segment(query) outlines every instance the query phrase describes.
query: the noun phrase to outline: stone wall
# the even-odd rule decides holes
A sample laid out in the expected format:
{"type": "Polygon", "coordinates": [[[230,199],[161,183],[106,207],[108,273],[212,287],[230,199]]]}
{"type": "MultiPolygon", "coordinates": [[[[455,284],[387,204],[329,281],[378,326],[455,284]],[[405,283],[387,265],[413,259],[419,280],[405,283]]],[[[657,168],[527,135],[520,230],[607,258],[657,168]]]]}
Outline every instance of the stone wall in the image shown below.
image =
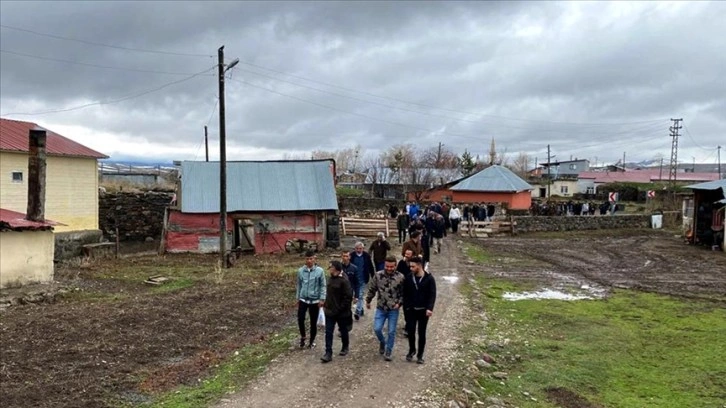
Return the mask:
{"type": "Polygon", "coordinates": [[[398,209],[405,208],[406,202],[402,200],[358,197],[354,198],[345,198],[339,197],[338,202],[340,213],[342,217],[377,218],[382,218],[387,216],[390,205],[395,205],[398,209]]]}
{"type": "Polygon", "coordinates": [[[82,255],[82,249],[83,245],[101,242],[102,236],[102,231],[98,230],[85,230],[83,231],[60,232],[54,233],[55,239],[55,248],[54,259],[57,261],[67,260],[82,255]]]}
{"type": "Polygon", "coordinates": [[[99,198],[99,224],[105,238],[112,240],[116,240],[115,229],[118,228],[120,241],[142,241],[159,240],[162,234],[164,210],[172,200],[173,193],[163,192],[116,192],[114,193],[103,193],[99,198]]]}
{"type": "Polygon", "coordinates": [[[512,217],[516,223],[515,232],[516,233],[558,231],[581,230],[608,229],[627,228],[648,228],[650,225],[650,215],[616,215],[614,216],[516,216],[512,217]]]}

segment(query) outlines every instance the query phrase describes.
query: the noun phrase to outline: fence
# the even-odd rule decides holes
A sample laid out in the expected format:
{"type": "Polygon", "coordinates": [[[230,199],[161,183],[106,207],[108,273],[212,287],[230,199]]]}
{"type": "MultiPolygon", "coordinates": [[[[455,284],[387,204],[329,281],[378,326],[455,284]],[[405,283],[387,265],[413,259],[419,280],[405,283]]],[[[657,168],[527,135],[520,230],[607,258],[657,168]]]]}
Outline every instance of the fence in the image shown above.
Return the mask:
{"type": "Polygon", "coordinates": [[[373,219],[354,218],[348,217],[342,217],[341,220],[342,235],[348,236],[375,237],[378,232],[384,232],[388,238],[390,235],[390,231],[396,231],[396,220],[387,218],[373,219]]]}
{"type": "Polygon", "coordinates": [[[459,235],[480,238],[488,237],[491,235],[495,235],[504,233],[513,234],[513,228],[516,224],[516,222],[510,221],[495,221],[491,222],[485,221],[475,221],[471,223],[464,221],[459,226],[459,235]]]}

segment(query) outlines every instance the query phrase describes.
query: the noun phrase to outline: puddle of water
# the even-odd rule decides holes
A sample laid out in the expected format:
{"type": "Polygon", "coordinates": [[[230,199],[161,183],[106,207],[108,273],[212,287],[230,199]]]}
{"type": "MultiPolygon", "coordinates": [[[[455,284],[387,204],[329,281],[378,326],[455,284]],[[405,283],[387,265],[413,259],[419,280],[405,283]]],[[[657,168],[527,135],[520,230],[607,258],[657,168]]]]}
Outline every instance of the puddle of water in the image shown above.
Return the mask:
{"type": "Polygon", "coordinates": [[[446,281],[451,283],[455,283],[458,281],[459,277],[457,276],[443,276],[442,278],[446,281]]]}
{"type": "MultiPolygon", "coordinates": [[[[567,293],[560,291],[545,288],[535,292],[507,292],[502,295],[503,299],[513,301],[528,299],[542,299],[563,300],[568,301],[593,299],[603,297],[599,290],[589,290],[589,294],[575,294],[567,293]]],[[[587,289],[591,289],[588,286],[587,289]]]]}

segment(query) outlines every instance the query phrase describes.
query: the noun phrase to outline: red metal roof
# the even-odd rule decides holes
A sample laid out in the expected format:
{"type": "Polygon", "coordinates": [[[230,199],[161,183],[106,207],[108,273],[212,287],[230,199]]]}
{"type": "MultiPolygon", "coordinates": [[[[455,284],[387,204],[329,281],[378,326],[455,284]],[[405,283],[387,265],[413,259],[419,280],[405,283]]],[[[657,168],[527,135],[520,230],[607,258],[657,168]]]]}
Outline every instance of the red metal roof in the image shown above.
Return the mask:
{"type": "MultiPolygon", "coordinates": [[[[668,181],[668,169],[664,169],[661,173],[660,169],[647,170],[630,170],[623,172],[583,172],[578,175],[579,179],[594,179],[594,183],[630,182],[641,183],[647,183],[659,181],[668,181]]],[[[719,179],[718,173],[700,173],[678,172],[676,178],[677,181],[689,182],[710,181],[719,179]]]]}
{"type": "Polygon", "coordinates": [[[27,230],[48,230],[59,224],[50,220],[46,220],[43,222],[32,221],[25,219],[25,214],[5,209],[0,208],[0,230],[12,230],[16,231],[27,230]]]}
{"type": "MultiPolygon", "coordinates": [[[[0,119],[0,150],[5,151],[9,151],[28,152],[29,144],[29,131],[34,128],[43,128],[35,123],[5,119],[0,119]]],[[[54,155],[84,157],[90,157],[100,159],[109,157],[101,153],[91,149],[72,140],[51,131],[47,129],[47,139],[46,150],[48,155],[54,155]]]]}

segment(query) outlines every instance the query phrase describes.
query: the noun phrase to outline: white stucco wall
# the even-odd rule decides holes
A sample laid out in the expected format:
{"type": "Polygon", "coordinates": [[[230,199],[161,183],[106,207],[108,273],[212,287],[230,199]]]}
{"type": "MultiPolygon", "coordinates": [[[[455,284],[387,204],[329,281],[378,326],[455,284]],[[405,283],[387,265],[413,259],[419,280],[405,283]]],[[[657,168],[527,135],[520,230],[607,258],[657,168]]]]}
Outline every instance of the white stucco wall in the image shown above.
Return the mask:
{"type": "Polygon", "coordinates": [[[34,283],[52,282],[54,273],[54,235],[52,231],[2,231],[0,235],[0,288],[13,287],[34,283]]]}

